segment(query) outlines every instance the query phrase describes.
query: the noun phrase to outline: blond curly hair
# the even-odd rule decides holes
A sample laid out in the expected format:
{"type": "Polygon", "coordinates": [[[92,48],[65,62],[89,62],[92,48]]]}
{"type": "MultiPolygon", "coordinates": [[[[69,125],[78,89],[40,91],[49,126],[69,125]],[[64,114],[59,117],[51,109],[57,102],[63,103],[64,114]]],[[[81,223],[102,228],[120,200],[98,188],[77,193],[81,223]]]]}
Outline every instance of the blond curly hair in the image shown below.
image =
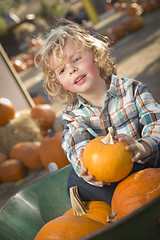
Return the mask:
{"type": "Polygon", "coordinates": [[[111,74],[116,74],[116,68],[115,63],[111,57],[110,58],[109,40],[107,36],[103,36],[97,33],[91,34],[89,30],[73,22],[66,20],[61,20],[56,27],[56,28],[51,30],[47,37],[43,46],[38,53],[35,59],[35,64],[43,70],[44,76],[44,86],[49,96],[50,100],[56,97],[61,103],[66,104],[72,101],[78,95],[76,94],[64,89],[60,82],[56,79],[56,75],[51,69],[49,65],[49,58],[53,53],[56,57],[59,52],[63,53],[63,48],[67,40],[70,39],[76,41],[81,44],[82,50],[86,49],[92,53],[94,60],[95,64],[99,67],[101,77],[106,81],[111,74]]]}

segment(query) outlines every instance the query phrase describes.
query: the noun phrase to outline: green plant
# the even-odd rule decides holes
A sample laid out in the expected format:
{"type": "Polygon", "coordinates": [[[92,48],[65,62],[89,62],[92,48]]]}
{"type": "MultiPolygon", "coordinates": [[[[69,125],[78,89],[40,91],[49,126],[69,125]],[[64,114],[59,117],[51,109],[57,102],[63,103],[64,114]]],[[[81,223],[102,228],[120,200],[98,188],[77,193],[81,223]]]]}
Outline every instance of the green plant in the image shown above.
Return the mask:
{"type": "Polygon", "coordinates": [[[5,34],[7,30],[7,26],[4,18],[2,17],[0,17],[0,35],[1,35],[5,34]]]}
{"type": "Polygon", "coordinates": [[[55,17],[61,17],[67,12],[68,8],[68,6],[67,5],[63,5],[58,2],[60,1],[56,1],[52,4],[48,4],[45,2],[43,1],[45,0],[41,0],[40,3],[40,9],[37,13],[37,15],[38,15],[44,18],[45,17],[50,16],[48,15],[53,15],[55,17]]]}

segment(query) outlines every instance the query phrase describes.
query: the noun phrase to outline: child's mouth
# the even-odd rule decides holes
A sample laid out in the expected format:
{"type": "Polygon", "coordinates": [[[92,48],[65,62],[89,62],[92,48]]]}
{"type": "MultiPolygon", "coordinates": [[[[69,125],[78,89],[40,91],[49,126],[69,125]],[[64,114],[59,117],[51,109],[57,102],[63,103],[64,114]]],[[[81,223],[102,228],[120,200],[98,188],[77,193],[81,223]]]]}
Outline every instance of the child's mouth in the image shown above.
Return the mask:
{"type": "Polygon", "coordinates": [[[85,79],[86,75],[83,75],[79,77],[74,81],[74,84],[78,84],[78,85],[83,83],[85,79]]]}

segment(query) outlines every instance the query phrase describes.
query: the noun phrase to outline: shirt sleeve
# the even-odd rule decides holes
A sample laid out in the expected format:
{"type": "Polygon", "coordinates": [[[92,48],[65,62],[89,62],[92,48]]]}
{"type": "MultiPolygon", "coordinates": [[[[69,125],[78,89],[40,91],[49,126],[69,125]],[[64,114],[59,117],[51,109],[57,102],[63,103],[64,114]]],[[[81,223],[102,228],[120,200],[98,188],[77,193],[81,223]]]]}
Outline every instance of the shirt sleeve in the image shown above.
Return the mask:
{"type": "Polygon", "coordinates": [[[160,147],[160,104],[156,103],[151,94],[148,90],[146,86],[142,84],[140,84],[137,90],[135,99],[137,108],[138,108],[139,114],[140,123],[142,127],[142,131],[141,134],[142,138],[137,141],[144,141],[151,147],[152,153],[151,157],[148,158],[143,161],[146,161],[148,166],[151,167],[160,167],[160,153],[159,155],[160,147]]]}
{"type": "Polygon", "coordinates": [[[64,126],[64,129],[62,143],[62,147],[67,156],[68,160],[71,162],[74,169],[76,173],[80,176],[80,169],[81,165],[80,160],[80,155],[82,148],[83,150],[90,140],[98,136],[90,127],[87,121],[87,118],[83,117],[75,117],[73,113],[74,112],[63,112],[62,117],[62,122],[64,126]]]}

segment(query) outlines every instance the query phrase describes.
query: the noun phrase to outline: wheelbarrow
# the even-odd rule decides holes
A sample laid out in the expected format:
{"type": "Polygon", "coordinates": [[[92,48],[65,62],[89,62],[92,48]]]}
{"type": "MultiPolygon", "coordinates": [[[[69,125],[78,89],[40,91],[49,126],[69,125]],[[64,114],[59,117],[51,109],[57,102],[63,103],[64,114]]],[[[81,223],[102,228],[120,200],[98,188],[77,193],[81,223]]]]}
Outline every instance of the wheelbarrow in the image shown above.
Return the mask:
{"type": "MultiPolygon", "coordinates": [[[[67,166],[47,175],[13,196],[2,209],[0,213],[0,240],[33,240],[41,227],[49,221],[65,213],[71,206],[70,200],[67,194],[67,178],[72,166],[67,164],[67,166]]],[[[108,225],[103,228],[96,231],[81,239],[103,240],[101,239],[114,240],[136,240],[134,239],[156,240],[160,240],[160,195],[159,195],[135,211],[131,213],[114,223],[108,225]]]]}

